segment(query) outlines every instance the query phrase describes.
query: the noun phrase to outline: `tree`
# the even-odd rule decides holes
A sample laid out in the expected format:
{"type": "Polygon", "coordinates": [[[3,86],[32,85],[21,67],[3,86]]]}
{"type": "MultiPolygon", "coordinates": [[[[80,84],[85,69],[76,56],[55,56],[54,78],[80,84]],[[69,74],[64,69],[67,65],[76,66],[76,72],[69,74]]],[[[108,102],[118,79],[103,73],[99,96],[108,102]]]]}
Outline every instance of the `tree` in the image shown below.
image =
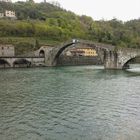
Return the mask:
{"type": "Polygon", "coordinates": [[[50,1],[49,3],[55,6],[60,8],[61,6],[61,4],[57,1],[50,1]]]}

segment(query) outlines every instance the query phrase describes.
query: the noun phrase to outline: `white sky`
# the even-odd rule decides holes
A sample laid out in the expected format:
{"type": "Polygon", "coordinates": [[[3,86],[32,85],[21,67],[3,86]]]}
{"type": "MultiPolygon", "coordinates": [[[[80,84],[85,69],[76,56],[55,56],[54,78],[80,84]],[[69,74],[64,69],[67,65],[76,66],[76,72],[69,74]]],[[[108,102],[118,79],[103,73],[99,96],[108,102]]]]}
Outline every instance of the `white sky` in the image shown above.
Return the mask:
{"type": "MultiPolygon", "coordinates": [[[[63,8],[72,11],[76,13],[76,14],[83,15],[91,16],[94,20],[98,20],[102,19],[107,20],[114,18],[116,18],[120,20],[127,21],[127,20],[136,19],[140,18],[140,0],[57,0],[61,5],[63,8]]],[[[44,0],[42,0],[35,0],[35,2],[40,2],[44,0]]],[[[48,2],[52,0],[46,0],[48,2]]]]}

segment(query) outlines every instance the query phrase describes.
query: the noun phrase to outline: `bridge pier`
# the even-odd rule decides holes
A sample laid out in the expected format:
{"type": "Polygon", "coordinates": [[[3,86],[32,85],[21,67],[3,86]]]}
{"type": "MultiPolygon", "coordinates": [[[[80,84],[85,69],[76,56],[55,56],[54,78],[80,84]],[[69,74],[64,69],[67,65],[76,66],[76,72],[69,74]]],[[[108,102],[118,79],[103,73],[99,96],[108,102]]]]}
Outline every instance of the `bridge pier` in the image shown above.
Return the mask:
{"type": "Polygon", "coordinates": [[[121,49],[123,48],[119,49],[115,51],[113,51],[105,50],[104,55],[104,65],[105,69],[128,69],[129,67],[128,62],[129,64],[129,60],[130,61],[136,57],[139,57],[140,55],[140,49],[125,48],[121,49]]]}
{"type": "Polygon", "coordinates": [[[118,53],[114,51],[106,50],[104,52],[104,65],[105,69],[122,69],[122,66],[119,64],[118,59],[118,53]]]}
{"type": "Polygon", "coordinates": [[[49,67],[51,67],[56,66],[56,62],[54,57],[51,56],[53,56],[53,52],[51,51],[46,55],[45,56],[45,65],[49,67]]]}

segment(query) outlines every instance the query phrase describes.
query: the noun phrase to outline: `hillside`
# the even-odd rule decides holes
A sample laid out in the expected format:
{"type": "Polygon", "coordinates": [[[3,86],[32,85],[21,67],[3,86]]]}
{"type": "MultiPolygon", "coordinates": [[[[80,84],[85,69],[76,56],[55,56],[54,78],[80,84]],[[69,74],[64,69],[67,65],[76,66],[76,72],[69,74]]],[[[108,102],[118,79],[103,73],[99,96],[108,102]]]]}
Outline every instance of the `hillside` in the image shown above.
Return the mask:
{"type": "Polygon", "coordinates": [[[29,49],[35,49],[41,45],[46,44],[52,45],[74,38],[79,38],[98,42],[107,43],[121,47],[131,47],[140,48],[140,19],[136,20],[132,20],[124,23],[116,19],[113,19],[109,21],[94,21],[91,17],[85,16],[79,16],[71,12],[49,3],[35,3],[33,1],[25,2],[10,3],[0,2],[0,12],[4,12],[6,10],[12,10],[16,12],[17,20],[13,20],[6,18],[0,18],[0,43],[11,43],[17,46],[23,46],[24,50],[29,49]]]}

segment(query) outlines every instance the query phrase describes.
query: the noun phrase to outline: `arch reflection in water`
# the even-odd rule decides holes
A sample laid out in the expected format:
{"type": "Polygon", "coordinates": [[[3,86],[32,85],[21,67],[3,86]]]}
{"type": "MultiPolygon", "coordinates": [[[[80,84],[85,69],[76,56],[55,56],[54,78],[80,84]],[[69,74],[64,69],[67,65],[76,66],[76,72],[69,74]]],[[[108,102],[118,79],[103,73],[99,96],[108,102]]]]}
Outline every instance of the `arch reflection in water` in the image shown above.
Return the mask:
{"type": "Polygon", "coordinates": [[[15,60],[13,64],[14,67],[30,67],[31,66],[31,62],[25,59],[17,59],[19,60],[15,60]]]}

